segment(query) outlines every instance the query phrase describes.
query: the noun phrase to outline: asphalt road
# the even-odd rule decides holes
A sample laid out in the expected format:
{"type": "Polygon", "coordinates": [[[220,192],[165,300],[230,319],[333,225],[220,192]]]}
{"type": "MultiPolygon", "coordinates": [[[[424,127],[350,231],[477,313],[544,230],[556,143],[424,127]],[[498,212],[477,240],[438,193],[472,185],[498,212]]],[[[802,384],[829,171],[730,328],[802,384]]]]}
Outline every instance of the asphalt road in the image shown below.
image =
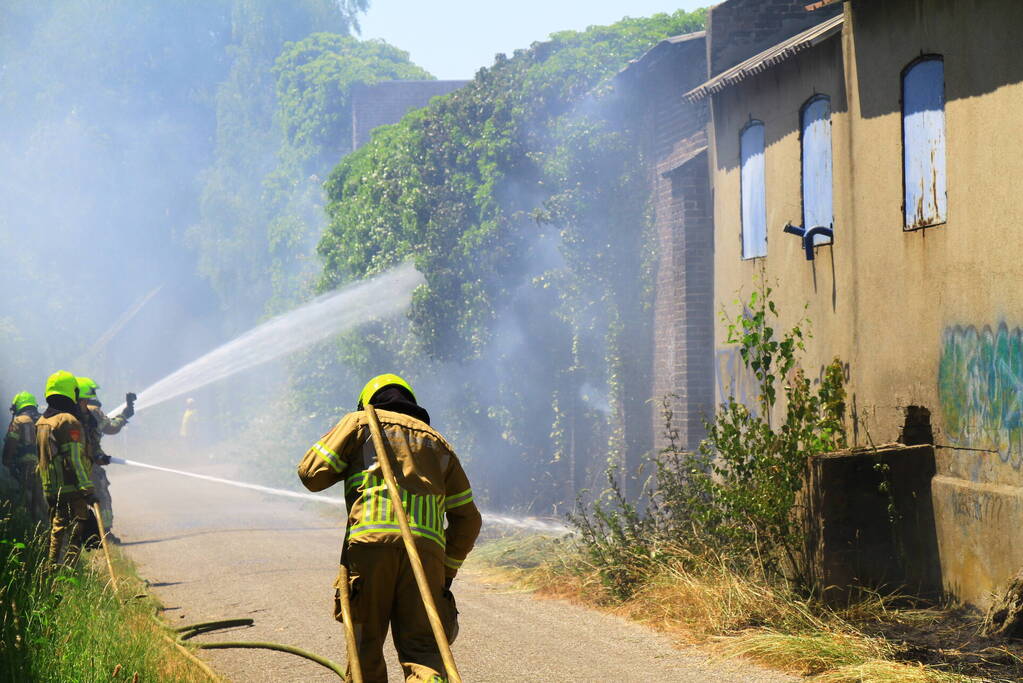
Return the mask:
{"type": "MultiPolygon", "coordinates": [[[[203,636],[204,640],[268,640],[295,645],[343,663],[344,643],[342,627],[332,619],[332,584],[336,571],[342,520],[318,506],[168,474],[112,465],[108,468],[115,508],[115,531],[165,609],[162,616],[174,626],[222,618],[251,617],[255,626],[203,636]]],[[[717,661],[699,649],[678,649],[664,636],[623,619],[559,601],[539,599],[464,569],[453,587],[459,603],[461,632],[452,650],[465,681],[676,681],[749,683],[794,680],[741,661],[717,661]]],[[[201,653],[214,669],[234,682],[338,680],[330,671],[291,655],[254,650],[206,650],[201,653]]],[[[390,681],[403,680],[391,646],[387,646],[390,681]]],[[[227,469],[206,465],[200,472],[229,477],[227,469]]]]}

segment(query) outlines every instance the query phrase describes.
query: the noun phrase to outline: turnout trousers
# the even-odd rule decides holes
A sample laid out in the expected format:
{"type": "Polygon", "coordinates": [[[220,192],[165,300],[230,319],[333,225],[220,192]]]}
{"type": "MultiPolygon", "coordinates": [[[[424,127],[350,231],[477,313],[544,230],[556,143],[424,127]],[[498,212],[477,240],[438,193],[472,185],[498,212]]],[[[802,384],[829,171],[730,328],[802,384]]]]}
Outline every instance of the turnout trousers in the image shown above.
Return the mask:
{"type": "Polygon", "coordinates": [[[14,469],[14,473],[20,484],[24,502],[33,519],[37,523],[49,521],[49,509],[42,488],[42,483],[37,470],[38,460],[33,456],[24,456],[14,469]]]}
{"type": "MultiPolygon", "coordinates": [[[[346,549],[344,561],[349,571],[349,590],[357,649],[365,683],[386,683],[387,677],[383,649],[389,625],[406,682],[445,682],[443,663],[417,585],[409,558],[403,545],[356,543],[346,549]]],[[[442,559],[432,554],[420,553],[425,573],[450,641],[457,632],[457,612],[452,594],[444,589],[445,571],[442,559]]],[[[335,618],[342,622],[339,592],[335,591],[335,618]]],[[[351,682],[350,669],[346,680],[351,682]]]]}
{"type": "Polygon", "coordinates": [[[103,531],[108,533],[111,529],[113,520],[112,503],[109,487],[109,480],[105,472],[105,468],[99,464],[93,463],[91,471],[91,479],[94,486],[95,495],[100,508],[103,525],[103,531]]]}
{"type": "Polygon", "coordinates": [[[60,496],[51,508],[51,529],[49,553],[49,561],[52,567],[62,562],[69,566],[74,565],[81,550],[84,535],[88,529],[95,526],[89,519],[94,516],[83,495],[75,494],[60,496]]]}

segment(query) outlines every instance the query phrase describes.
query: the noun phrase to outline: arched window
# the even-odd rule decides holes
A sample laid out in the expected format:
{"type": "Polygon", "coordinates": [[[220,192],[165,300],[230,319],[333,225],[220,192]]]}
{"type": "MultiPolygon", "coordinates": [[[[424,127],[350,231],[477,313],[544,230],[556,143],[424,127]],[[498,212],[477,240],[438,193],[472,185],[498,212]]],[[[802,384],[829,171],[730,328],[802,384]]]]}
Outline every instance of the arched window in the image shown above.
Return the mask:
{"type": "MultiPolygon", "coordinates": [[[[833,189],[832,150],[830,97],[818,95],[809,100],[801,110],[802,191],[803,209],[803,228],[808,230],[815,227],[832,227],[834,222],[833,209],[833,189]]],[[[815,244],[827,244],[830,240],[825,235],[815,235],[815,244]]]]}
{"type": "Polygon", "coordinates": [[[947,199],[946,180],[944,64],[942,56],[930,55],[916,60],[905,69],[902,76],[902,109],[904,160],[904,228],[910,230],[944,223],[947,219],[947,199]]]}
{"type": "Polygon", "coordinates": [[[765,180],[764,149],[765,145],[764,126],[761,121],[752,121],[741,130],[740,138],[741,174],[740,178],[742,258],[751,258],[765,256],[767,251],[765,180]]]}

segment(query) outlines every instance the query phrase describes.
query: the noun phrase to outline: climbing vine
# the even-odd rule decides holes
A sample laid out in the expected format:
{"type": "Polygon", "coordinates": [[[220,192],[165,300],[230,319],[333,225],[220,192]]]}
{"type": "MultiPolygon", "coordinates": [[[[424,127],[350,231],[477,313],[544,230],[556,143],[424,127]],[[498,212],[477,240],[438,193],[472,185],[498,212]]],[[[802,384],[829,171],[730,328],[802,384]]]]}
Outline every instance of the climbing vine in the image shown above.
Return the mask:
{"type": "Polygon", "coordinates": [[[650,279],[648,194],[638,133],[627,125],[629,102],[615,96],[615,74],[661,39],[702,28],[704,12],[678,12],[575,32],[562,32],[481,70],[470,84],[376,133],[371,143],[342,160],[327,181],[329,226],[318,249],[325,262],[320,288],[326,290],[412,257],[428,283],[416,293],[409,320],[390,324],[375,340],[359,339],[358,344],[379,346],[370,355],[423,381],[442,383],[457,401],[440,408],[464,453],[502,484],[489,490],[493,502],[546,508],[558,501],[572,501],[577,490],[595,484],[607,457],[623,462],[648,448],[649,407],[641,401],[648,379],[650,279]]]}

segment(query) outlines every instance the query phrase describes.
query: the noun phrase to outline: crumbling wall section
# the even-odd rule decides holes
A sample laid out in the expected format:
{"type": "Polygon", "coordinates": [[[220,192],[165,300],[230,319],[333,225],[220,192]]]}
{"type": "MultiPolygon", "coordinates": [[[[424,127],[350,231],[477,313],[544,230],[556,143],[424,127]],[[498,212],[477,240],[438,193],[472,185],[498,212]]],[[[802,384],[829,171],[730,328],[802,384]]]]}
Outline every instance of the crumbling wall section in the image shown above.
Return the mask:
{"type": "Polygon", "coordinates": [[[352,149],[356,150],[369,141],[372,130],[380,126],[396,123],[409,111],[426,106],[432,97],[447,94],[470,82],[462,80],[439,80],[437,81],[387,81],[368,85],[363,84],[353,87],[351,95],[352,109],[352,149]]]}

